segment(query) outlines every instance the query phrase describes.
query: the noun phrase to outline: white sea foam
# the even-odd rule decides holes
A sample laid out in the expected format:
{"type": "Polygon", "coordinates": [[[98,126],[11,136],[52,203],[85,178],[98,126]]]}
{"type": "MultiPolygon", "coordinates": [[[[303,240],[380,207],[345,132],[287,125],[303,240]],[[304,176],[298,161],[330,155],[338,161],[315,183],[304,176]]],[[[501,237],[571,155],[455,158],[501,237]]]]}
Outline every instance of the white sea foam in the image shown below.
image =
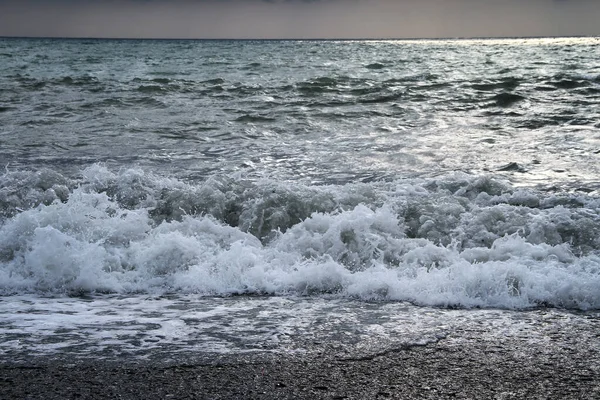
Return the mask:
{"type": "MultiPolygon", "coordinates": [[[[83,172],[83,180],[72,186],[67,199],[57,198],[49,204],[33,201],[30,209],[11,212],[0,227],[0,290],[5,294],[28,293],[196,293],[202,295],[259,294],[310,294],[331,293],[336,296],[366,299],[403,300],[425,305],[522,308],[543,305],[581,309],[600,309],[600,201],[595,197],[549,195],[516,188],[488,178],[459,175],[433,180],[419,180],[333,186],[309,186],[266,180],[251,183],[238,179],[212,179],[196,185],[146,174],[139,170],[123,170],[117,174],[97,165],[83,172]]],[[[18,204],[20,192],[16,188],[10,202],[18,204]]]]}
{"type": "Polygon", "coordinates": [[[168,297],[103,295],[84,298],[46,298],[33,295],[14,296],[8,301],[0,301],[0,333],[4,340],[0,342],[0,355],[15,362],[30,362],[32,355],[62,357],[70,363],[80,358],[91,358],[95,360],[113,360],[150,359],[168,363],[171,359],[181,363],[186,356],[196,361],[198,357],[214,358],[225,353],[267,352],[318,356],[324,351],[339,358],[353,358],[370,357],[409,346],[420,346],[441,340],[459,346],[475,337],[495,343],[516,338],[521,342],[544,343],[559,329],[566,336],[576,337],[579,343],[593,343],[596,320],[589,317],[597,313],[576,314],[559,310],[537,310],[516,313],[508,310],[484,310],[444,309],[415,306],[400,302],[370,302],[326,296],[304,297],[259,297],[211,298],[180,294],[168,297]]]}

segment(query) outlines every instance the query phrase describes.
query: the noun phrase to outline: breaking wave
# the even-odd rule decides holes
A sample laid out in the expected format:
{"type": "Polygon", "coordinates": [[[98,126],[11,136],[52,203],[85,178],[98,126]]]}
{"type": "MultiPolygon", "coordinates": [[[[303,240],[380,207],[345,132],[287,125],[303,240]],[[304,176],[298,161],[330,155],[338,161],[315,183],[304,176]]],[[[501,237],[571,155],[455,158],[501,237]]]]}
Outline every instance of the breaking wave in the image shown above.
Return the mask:
{"type": "Polygon", "coordinates": [[[416,304],[441,306],[527,308],[541,305],[579,309],[600,309],[600,200],[592,194],[554,194],[514,188],[507,183],[487,177],[455,174],[441,178],[324,186],[313,186],[267,179],[251,181],[237,177],[215,177],[193,184],[131,168],[114,172],[99,164],[83,170],[79,179],[69,179],[50,169],[36,172],[6,172],[0,179],[0,293],[41,293],[71,295],[94,292],[121,293],[196,293],[200,295],[269,294],[331,295],[367,299],[411,301],[416,304]]]}

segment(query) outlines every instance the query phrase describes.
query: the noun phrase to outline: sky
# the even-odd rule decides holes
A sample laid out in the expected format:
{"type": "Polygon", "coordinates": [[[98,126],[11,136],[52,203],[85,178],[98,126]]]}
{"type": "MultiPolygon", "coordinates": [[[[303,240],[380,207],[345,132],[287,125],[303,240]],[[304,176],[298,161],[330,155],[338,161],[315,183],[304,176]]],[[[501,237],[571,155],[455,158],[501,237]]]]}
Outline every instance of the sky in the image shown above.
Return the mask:
{"type": "Polygon", "coordinates": [[[600,36],[600,0],[0,0],[0,36],[79,37],[148,38],[432,38],[468,37],[560,36],[600,36]]]}

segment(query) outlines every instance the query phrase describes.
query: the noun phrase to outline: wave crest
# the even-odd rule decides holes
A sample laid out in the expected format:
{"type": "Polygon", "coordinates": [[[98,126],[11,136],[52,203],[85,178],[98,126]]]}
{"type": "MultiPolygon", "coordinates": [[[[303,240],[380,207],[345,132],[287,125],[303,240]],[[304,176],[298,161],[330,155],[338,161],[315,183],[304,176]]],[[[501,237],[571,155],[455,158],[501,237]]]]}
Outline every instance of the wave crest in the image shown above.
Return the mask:
{"type": "MultiPolygon", "coordinates": [[[[0,289],[3,293],[30,292],[74,293],[85,292],[191,292],[203,295],[258,294],[304,294],[325,293],[369,299],[407,300],[419,304],[450,306],[523,308],[542,304],[570,308],[600,308],[600,201],[593,197],[547,194],[515,188],[490,178],[458,175],[432,180],[417,180],[331,186],[309,186],[269,180],[251,181],[229,177],[214,177],[196,185],[131,169],[115,173],[98,164],[83,171],[80,181],[73,182],[51,171],[4,174],[4,183],[15,192],[11,200],[25,208],[13,205],[0,226],[0,289]],[[63,186],[69,196],[44,200],[48,190],[63,186]],[[33,199],[30,205],[18,203],[33,199]]],[[[4,202],[5,211],[13,204],[4,202]]]]}

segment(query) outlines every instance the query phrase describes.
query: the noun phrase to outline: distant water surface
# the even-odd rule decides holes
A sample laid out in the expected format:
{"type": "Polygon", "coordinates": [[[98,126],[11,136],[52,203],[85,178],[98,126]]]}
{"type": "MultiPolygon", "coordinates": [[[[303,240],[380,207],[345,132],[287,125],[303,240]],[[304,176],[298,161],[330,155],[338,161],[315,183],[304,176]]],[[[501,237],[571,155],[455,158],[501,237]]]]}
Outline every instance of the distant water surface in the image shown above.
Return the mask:
{"type": "Polygon", "coordinates": [[[433,176],[455,172],[503,175],[520,184],[552,184],[597,189],[600,80],[600,52],[597,38],[557,39],[422,41],[215,41],[1,40],[0,47],[2,141],[0,160],[12,170],[46,167],[71,176],[92,163],[102,162],[112,169],[135,165],[185,180],[202,180],[211,175],[238,172],[251,176],[322,184],[433,176]]]}

